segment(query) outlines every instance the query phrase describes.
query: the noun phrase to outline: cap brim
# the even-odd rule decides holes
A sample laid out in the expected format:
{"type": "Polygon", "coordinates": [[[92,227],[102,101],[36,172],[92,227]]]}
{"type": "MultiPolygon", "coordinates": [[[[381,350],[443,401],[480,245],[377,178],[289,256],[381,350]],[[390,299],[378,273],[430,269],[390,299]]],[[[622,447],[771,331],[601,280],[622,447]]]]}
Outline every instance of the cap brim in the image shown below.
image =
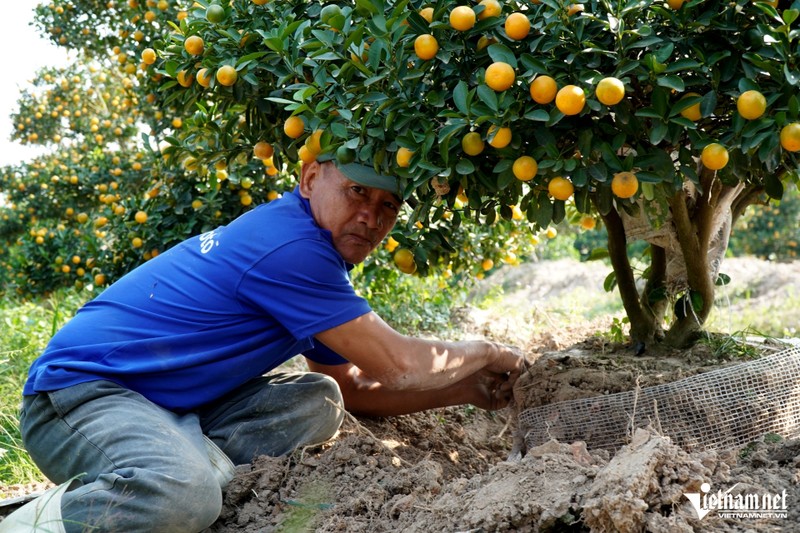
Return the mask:
{"type": "Polygon", "coordinates": [[[392,193],[402,199],[402,192],[399,181],[396,177],[378,174],[372,166],[355,163],[342,164],[337,161],[335,156],[331,154],[323,154],[316,159],[320,163],[329,161],[334,163],[339,171],[343,173],[350,180],[364,186],[384,190],[392,193]]]}
{"type": "Polygon", "coordinates": [[[399,183],[397,179],[393,177],[379,174],[370,166],[354,163],[350,163],[342,165],[337,163],[337,168],[346,176],[351,180],[362,185],[373,188],[384,190],[400,196],[399,183]]]}

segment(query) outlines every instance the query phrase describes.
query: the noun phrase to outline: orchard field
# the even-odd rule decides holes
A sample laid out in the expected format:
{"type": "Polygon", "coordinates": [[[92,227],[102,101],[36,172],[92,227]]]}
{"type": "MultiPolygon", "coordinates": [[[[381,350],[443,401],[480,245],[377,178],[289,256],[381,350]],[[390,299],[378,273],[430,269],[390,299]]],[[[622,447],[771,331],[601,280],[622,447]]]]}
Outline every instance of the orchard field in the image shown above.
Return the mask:
{"type": "MultiPolygon", "coordinates": [[[[19,443],[15,407],[27,367],[53,332],[83,303],[130,270],[190,236],[207,231],[292,190],[301,167],[322,155],[367,165],[400,178],[407,206],[386,243],[353,273],[353,283],[381,315],[402,332],[451,337],[482,336],[522,345],[531,361],[584,360],[599,376],[609,376],[608,357],[632,375],[650,372],[659,358],[679,364],[664,380],[771,353],[776,338],[797,337],[797,257],[800,240],[800,21],[800,1],[712,0],[544,1],[358,0],[337,2],[248,0],[51,0],[36,7],[35,26],[53,42],[75,53],[70,66],[43,69],[21,93],[12,120],[15,142],[46,147],[45,155],[0,170],[0,292],[4,325],[0,350],[0,474],[6,495],[29,492],[42,480],[19,443]]],[[[425,524],[504,530],[568,527],[575,531],[625,529],[584,513],[602,507],[587,496],[615,456],[562,446],[517,466],[505,461],[511,451],[515,410],[493,416],[467,407],[385,421],[349,420],[341,441],[279,461],[264,460],[241,472],[216,531],[305,530],[425,530],[425,524]],[[553,454],[564,493],[535,485],[514,495],[514,488],[546,471],[553,454]],[[495,488],[509,497],[489,508],[480,503],[495,488]],[[452,502],[473,501],[474,513],[452,502]],[[584,480],[565,477],[577,468],[584,480]],[[351,469],[364,475],[343,477],[351,469]]],[[[648,507],[632,515],[631,530],[674,531],[696,529],[678,489],[694,489],[702,476],[724,485],[734,472],[753,477],[750,455],[723,449],[692,457],[655,434],[652,463],[684,473],[651,482],[673,501],[636,486],[648,507]]],[[[767,491],[797,483],[798,441],[753,444],[775,476],[752,482],[767,491]]],[[[712,522],[735,532],[740,524],[712,522]]]]}

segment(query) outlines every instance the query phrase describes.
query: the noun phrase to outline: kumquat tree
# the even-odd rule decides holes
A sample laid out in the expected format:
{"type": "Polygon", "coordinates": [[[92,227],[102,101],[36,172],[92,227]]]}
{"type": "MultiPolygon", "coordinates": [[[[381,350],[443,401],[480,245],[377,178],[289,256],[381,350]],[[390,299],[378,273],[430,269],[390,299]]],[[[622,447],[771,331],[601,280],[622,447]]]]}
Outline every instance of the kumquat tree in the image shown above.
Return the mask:
{"type": "MultiPolygon", "coordinates": [[[[631,337],[640,349],[655,341],[683,347],[695,341],[714,305],[715,286],[728,281],[720,267],[734,223],[750,204],[778,201],[799,184],[800,98],[799,1],[641,0],[619,1],[460,1],[358,0],[346,2],[244,0],[186,2],[139,0],[102,5],[84,0],[56,0],[39,8],[38,24],[58,42],[83,49],[89,57],[112,56],[126,75],[151,136],[139,149],[146,153],[147,185],[163,192],[124,207],[163,210],[151,236],[173,230],[179,219],[167,218],[199,198],[216,201],[217,224],[236,214],[227,198],[251,198],[236,209],[265,201],[268,192],[288,188],[298,166],[329,153],[342,162],[357,161],[402,178],[410,209],[389,240],[395,264],[403,271],[425,274],[432,269],[468,270],[513,261],[532,247],[529,237],[566,218],[604,221],[609,247],[592,255],[609,257],[613,269],[606,286],[618,289],[631,325],[631,337]],[[635,258],[629,243],[640,238],[649,244],[643,256],[635,258]],[[102,39],[83,32],[87,24],[106,32],[102,39]]],[[[206,214],[184,229],[192,232],[215,220],[206,214]]],[[[131,236],[131,220],[117,234],[117,239],[131,236]]]]}
{"type": "Polygon", "coordinates": [[[515,205],[535,229],[565,218],[568,204],[581,213],[598,213],[609,231],[608,251],[614,271],[608,282],[618,287],[637,343],[663,340],[678,346],[692,343],[713,306],[715,284],[726,280],[719,268],[733,223],[750,203],[782,198],[786,182],[797,183],[800,140],[798,85],[797,5],[775,5],[764,2],[603,2],[459,2],[357,1],[353,3],[235,1],[223,4],[196,2],[180,25],[158,47],[157,68],[173,80],[162,86],[172,103],[196,110],[192,134],[172,140],[171,152],[203,158],[209,142],[228,147],[237,134],[242,152],[264,142],[277,164],[309,160],[330,151],[341,161],[357,160],[406,179],[405,195],[416,200],[410,222],[421,222],[422,229],[403,231],[403,245],[413,249],[416,265],[428,263],[453,229],[466,220],[485,226],[512,217],[515,205]],[[638,290],[626,242],[641,237],[649,242],[643,289],[638,290]],[[234,135],[219,126],[230,116],[244,117],[234,135]],[[664,324],[670,302],[675,313],[666,331],[664,324]],[[179,80],[188,74],[199,81],[186,87],[179,80]]]}

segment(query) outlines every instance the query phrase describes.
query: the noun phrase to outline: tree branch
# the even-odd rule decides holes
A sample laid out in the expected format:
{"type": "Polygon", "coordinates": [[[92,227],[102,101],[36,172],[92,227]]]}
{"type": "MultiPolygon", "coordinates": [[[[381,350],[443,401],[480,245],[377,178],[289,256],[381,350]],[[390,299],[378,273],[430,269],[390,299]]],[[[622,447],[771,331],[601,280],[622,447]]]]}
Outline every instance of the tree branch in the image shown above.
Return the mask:
{"type": "MultiPolygon", "coordinates": [[[[711,279],[708,261],[708,240],[701,243],[700,238],[686,206],[685,194],[681,189],[668,199],[673,219],[686,270],[687,281],[691,291],[699,293],[702,298],[702,308],[694,315],[701,324],[705,321],[713,305],[714,286],[711,279]]],[[[706,211],[714,212],[709,206],[704,206],[700,209],[706,226],[711,226],[710,216],[706,211]]]]}
{"type": "Polygon", "coordinates": [[[764,191],[762,186],[751,184],[746,186],[743,190],[739,192],[737,198],[733,201],[731,206],[733,222],[739,219],[744,212],[746,208],[758,202],[759,197],[764,191]]]}
{"type": "Polygon", "coordinates": [[[686,203],[686,195],[683,190],[679,190],[673,195],[667,198],[680,247],[683,254],[684,258],[693,257],[697,257],[700,252],[698,237],[695,232],[686,203]]]}
{"type": "Polygon", "coordinates": [[[631,325],[631,335],[635,341],[639,341],[645,343],[652,339],[654,333],[654,321],[649,309],[642,306],[636,285],[634,276],[627,253],[627,240],[623,222],[616,209],[611,209],[607,214],[601,215],[606,226],[608,237],[608,249],[611,262],[614,270],[619,291],[625,310],[631,325]]]}
{"type": "Polygon", "coordinates": [[[643,306],[648,307],[656,322],[660,324],[665,316],[667,299],[666,296],[666,250],[662,247],[650,243],[650,251],[651,261],[650,272],[642,294],[643,306]],[[659,292],[657,299],[653,300],[655,292],[659,292]]]}
{"type": "Polygon", "coordinates": [[[704,168],[701,172],[701,179],[704,184],[703,196],[696,206],[696,216],[694,225],[696,231],[700,257],[707,257],[709,246],[714,230],[715,213],[719,204],[719,198],[723,188],[720,180],[716,178],[715,172],[704,168]]]}

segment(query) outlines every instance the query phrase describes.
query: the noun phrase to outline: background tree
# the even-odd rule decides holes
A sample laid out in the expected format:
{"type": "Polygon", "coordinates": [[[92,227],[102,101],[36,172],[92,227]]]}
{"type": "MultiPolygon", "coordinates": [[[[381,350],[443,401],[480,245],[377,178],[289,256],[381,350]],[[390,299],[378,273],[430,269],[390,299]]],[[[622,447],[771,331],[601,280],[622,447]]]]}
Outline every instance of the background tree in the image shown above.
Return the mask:
{"type": "MultiPolygon", "coordinates": [[[[64,69],[44,69],[20,96],[19,109],[13,116],[18,142],[50,146],[53,152],[30,163],[5,169],[0,175],[7,205],[2,207],[0,268],[3,289],[27,296],[48,293],[61,285],[103,285],[186,237],[225,223],[247,209],[276,198],[294,186],[293,167],[272,163],[269,157],[256,157],[250,145],[242,143],[241,133],[247,122],[236,107],[220,112],[205,110],[176,97],[173,88],[195,83],[195,75],[172,79],[154,64],[157,58],[153,47],[164,42],[187,15],[192,2],[134,1],[119,3],[59,1],[42,4],[36,8],[36,25],[57,44],[75,52],[75,63],[64,69]],[[166,143],[177,144],[189,140],[192,150],[161,150],[166,143]],[[77,256],[89,261],[92,267],[63,262],[77,256]]],[[[505,263],[516,264],[536,246],[539,237],[520,230],[523,222],[515,219],[488,227],[464,227],[433,248],[433,254],[418,250],[419,259],[404,262],[404,271],[424,271],[435,259],[445,279],[458,284],[461,271],[476,279],[505,263]]],[[[377,283],[387,276],[377,274],[401,243],[412,244],[400,231],[367,266],[364,278],[377,283]]]]}

